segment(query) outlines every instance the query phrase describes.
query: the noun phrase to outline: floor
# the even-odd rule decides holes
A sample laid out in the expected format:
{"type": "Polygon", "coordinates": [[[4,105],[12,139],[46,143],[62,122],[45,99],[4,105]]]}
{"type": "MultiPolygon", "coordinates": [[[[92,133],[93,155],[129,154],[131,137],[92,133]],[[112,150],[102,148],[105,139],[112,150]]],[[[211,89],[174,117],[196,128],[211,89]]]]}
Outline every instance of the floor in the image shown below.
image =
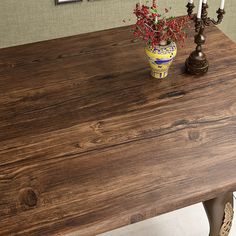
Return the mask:
{"type": "MultiPolygon", "coordinates": [[[[166,214],[141,222],[131,225],[103,234],[98,236],[207,236],[209,231],[209,227],[206,215],[202,204],[197,204],[192,206],[182,209],[166,214]]],[[[236,216],[231,231],[230,236],[236,236],[236,216]]],[[[236,203],[234,207],[234,212],[236,212],[236,203]]],[[[235,193],[235,200],[236,198],[236,191],[235,193]]]]}

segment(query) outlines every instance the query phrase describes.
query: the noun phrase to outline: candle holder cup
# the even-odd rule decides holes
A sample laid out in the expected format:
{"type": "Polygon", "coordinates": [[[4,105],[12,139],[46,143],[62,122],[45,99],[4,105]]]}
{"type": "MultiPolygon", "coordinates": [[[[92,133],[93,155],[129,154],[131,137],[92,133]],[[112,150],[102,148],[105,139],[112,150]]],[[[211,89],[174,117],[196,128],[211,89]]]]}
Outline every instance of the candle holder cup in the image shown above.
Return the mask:
{"type": "Polygon", "coordinates": [[[207,3],[203,3],[202,7],[201,20],[199,17],[198,19],[196,15],[193,15],[194,4],[189,2],[186,6],[188,10],[188,14],[192,19],[195,23],[195,29],[196,33],[194,42],[197,44],[195,51],[193,51],[187,59],[185,63],[187,72],[192,74],[199,75],[204,74],[208,71],[209,65],[209,63],[205,54],[203,51],[202,45],[204,45],[206,41],[206,37],[204,33],[206,27],[212,24],[217,25],[221,23],[223,19],[225,12],[224,10],[220,9],[217,10],[217,20],[211,19],[208,15],[208,5],[207,3]]]}
{"type": "Polygon", "coordinates": [[[193,13],[193,10],[195,7],[194,3],[192,3],[188,2],[187,6],[186,4],[188,15],[189,16],[191,17],[193,13]]]}

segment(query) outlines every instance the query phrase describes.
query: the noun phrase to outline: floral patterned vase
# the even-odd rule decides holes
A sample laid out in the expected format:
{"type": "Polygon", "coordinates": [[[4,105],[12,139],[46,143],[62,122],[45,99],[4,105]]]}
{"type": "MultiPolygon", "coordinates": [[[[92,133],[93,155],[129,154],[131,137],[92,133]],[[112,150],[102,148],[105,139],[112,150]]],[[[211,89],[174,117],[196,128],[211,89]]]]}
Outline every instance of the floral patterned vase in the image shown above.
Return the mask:
{"type": "Polygon", "coordinates": [[[145,50],[151,67],[151,75],[155,78],[161,79],[167,77],[169,68],[171,65],[173,61],[176,56],[177,52],[177,46],[175,42],[170,42],[168,45],[164,46],[158,46],[154,48],[147,46],[145,50]]]}

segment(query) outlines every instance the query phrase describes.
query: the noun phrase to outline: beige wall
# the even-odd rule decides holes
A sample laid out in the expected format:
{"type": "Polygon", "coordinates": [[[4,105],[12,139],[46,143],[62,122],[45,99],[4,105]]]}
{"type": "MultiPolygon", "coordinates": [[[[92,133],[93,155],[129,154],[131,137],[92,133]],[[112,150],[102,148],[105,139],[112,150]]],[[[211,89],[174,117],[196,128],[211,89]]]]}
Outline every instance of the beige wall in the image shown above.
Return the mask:
{"type": "MultiPolygon", "coordinates": [[[[54,0],[0,0],[0,48],[5,47],[50,39],[72,35],[125,25],[121,20],[131,18],[133,23],[132,9],[138,0],[109,0],[89,1],[85,0],[81,3],[69,4],[58,6],[54,6],[54,0]]],[[[223,24],[219,27],[230,37],[236,41],[236,0],[226,0],[227,7],[226,5],[227,14],[223,24]]],[[[173,15],[178,15],[185,14],[185,4],[188,0],[159,0],[161,7],[168,6],[173,6],[173,15]]],[[[211,6],[211,14],[218,8],[220,0],[208,0],[211,6]]],[[[195,0],[196,4],[199,0],[195,0]]]]}

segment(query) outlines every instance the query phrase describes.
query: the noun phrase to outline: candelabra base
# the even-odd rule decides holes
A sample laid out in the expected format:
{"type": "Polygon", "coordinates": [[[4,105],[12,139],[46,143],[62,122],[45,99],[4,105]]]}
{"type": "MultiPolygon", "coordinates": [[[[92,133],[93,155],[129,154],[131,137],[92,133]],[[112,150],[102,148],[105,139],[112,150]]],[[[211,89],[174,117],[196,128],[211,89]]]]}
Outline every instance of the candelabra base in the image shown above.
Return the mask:
{"type": "Polygon", "coordinates": [[[186,61],[185,63],[187,72],[191,74],[197,75],[201,75],[206,73],[208,72],[209,64],[209,63],[205,55],[202,51],[195,51],[191,53],[189,57],[186,61]]]}

